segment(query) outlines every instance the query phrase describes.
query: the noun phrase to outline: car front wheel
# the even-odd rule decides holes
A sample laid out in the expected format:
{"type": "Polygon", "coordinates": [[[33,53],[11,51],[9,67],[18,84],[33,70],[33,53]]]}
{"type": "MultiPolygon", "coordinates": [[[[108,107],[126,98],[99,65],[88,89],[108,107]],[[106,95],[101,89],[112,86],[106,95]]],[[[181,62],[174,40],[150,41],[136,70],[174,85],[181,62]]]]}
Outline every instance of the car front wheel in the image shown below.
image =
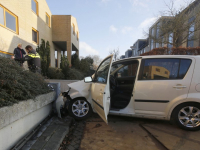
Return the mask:
{"type": "Polygon", "coordinates": [[[194,131],[196,130],[200,130],[200,104],[196,103],[185,103],[180,105],[176,108],[175,109],[172,117],[173,117],[177,125],[183,129],[188,130],[194,131]]]}
{"type": "Polygon", "coordinates": [[[74,99],[76,100],[71,100],[68,107],[68,111],[71,117],[75,118],[77,120],[83,120],[89,117],[92,113],[92,109],[89,103],[84,99],[74,99]]]}

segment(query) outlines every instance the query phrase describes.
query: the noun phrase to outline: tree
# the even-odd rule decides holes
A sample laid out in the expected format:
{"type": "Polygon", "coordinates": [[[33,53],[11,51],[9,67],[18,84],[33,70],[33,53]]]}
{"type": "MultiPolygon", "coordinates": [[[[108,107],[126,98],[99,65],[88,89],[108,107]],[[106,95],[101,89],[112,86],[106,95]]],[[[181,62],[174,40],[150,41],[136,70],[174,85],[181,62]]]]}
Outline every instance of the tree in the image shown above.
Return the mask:
{"type": "Polygon", "coordinates": [[[78,69],[80,68],[80,60],[77,54],[75,52],[71,57],[71,63],[73,68],[78,69]]]}
{"type": "Polygon", "coordinates": [[[199,37],[198,31],[200,31],[200,2],[199,0],[192,3],[190,2],[187,6],[186,8],[182,7],[177,9],[174,5],[174,0],[173,0],[169,3],[171,4],[166,4],[168,10],[161,12],[161,16],[168,16],[166,17],[161,17],[158,21],[157,25],[153,26],[153,30],[152,32],[152,29],[148,35],[151,42],[151,39],[154,43],[171,45],[171,47],[179,47],[183,44],[189,41],[192,41],[200,38],[199,37]],[[152,34],[153,31],[154,31],[154,34],[152,34]]]}
{"type": "Polygon", "coordinates": [[[62,69],[62,73],[64,74],[66,80],[69,76],[69,72],[70,68],[69,67],[69,63],[67,57],[68,56],[62,55],[61,58],[60,68],[62,69]]]}
{"type": "Polygon", "coordinates": [[[81,72],[83,72],[86,76],[89,72],[90,70],[90,65],[87,59],[85,58],[86,59],[81,59],[80,64],[80,68],[81,72]]]}
{"type": "Polygon", "coordinates": [[[91,55],[89,56],[93,59],[93,63],[92,66],[93,64],[93,68],[95,71],[101,62],[103,60],[97,55],[91,55]]]}
{"type": "Polygon", "coordinates": [[[113,60],[115,61],[119,59],[119,48],[115,49],[111,50],[110,49],[109,54],[112,54],[113,56],[113,60]]]}
{"type": "Polygon", "coordinates": [[[90,65],[93,65],[94,60],[93,59],[91,56],[86,56],[85,58],[90,65]]]}
{"type": "Polygon", "coordinates": [[[48,70],[50,62],[50,45],[48,40],[45,45],[45,40],[43,39],[41,39],[41,43],[40,46],[38,46],[36,50],[37,52],[38,53],[39,53],[41,60],[41,71],[43,76],[48,76],[48,70]]]}

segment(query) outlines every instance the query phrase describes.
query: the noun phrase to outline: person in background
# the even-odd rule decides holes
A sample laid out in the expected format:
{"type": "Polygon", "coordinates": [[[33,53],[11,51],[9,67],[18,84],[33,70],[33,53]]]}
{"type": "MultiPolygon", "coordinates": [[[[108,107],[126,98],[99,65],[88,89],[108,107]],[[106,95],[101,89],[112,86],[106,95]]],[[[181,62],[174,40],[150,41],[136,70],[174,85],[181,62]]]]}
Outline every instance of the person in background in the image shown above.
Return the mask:
{"type": "Polygon", "coordinates": [[[13,54],[14,52],[14,58],[17,58],[15,59],[22,68],[23,66],[24,60],[23,62],[24,55],[27,53],[22,49],[22,45],[20,42],[17,47],[16,49],[15,47],[13,54]],[[18,59],[23,59],[21,60],[16,60],[18,59]]]}
{"type": "Polygon", "coordinates": [[[25,48],[27,53],[29,53],[23,58],[16,59],[15,57],[15,60],[23,61],[27,61],[29,70],[35,73],[38,72],[36,73],[41,73],[41,62],[39,54],[31,47],[33,46],[27,45],[25,48]]]}
{"type": "Polygon", "coordinates": [[[33,46],[27,45],[25,48],[27,53],[29,54],[25,56],[25,61],[29,62],[28,63],[29,70],[35,73],[38,72],[36,73],[41,73],[41,64],[40,55],[31,47],[33,46]]]}

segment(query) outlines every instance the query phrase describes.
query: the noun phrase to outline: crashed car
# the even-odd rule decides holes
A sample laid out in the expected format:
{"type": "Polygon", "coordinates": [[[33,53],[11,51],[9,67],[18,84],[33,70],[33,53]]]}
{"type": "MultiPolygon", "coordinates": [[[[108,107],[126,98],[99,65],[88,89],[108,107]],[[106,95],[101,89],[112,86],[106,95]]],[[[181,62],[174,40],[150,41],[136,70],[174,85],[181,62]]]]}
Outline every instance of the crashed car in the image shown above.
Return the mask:
{"type": "Polygon", "coordinates": [[[86,77],[84,80],[69,84],[69,89],[58,98],[57,107],[57,111],[60,111],[61,106],[68,111],[71,116],[79,120],[88,118],[92,112],[96,112],[108,124],[108,114],[157,119],[168,120],[172,120],[180,127],[187,130],[196,130],[200,129],[200,71],[199,67],[200,61],[200,56],[184,55],[164,55],[132,57],[127,59],[124,59],[113,62],[112,57],[114,56],[110,55],[102,61],[95,73],[92,77],[86,77]]]}

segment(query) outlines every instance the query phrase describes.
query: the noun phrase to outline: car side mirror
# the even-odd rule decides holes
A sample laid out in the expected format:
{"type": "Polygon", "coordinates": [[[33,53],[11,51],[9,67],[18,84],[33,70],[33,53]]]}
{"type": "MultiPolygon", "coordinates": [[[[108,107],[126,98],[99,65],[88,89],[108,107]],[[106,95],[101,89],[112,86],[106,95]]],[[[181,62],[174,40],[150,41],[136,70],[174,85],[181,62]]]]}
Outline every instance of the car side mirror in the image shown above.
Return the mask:
{"type": "Polygon", "coordinates": [[[85,84],[86,83],[92,82],[92,78],[90,77],[85,77],[84,80],[85,84]]]}

